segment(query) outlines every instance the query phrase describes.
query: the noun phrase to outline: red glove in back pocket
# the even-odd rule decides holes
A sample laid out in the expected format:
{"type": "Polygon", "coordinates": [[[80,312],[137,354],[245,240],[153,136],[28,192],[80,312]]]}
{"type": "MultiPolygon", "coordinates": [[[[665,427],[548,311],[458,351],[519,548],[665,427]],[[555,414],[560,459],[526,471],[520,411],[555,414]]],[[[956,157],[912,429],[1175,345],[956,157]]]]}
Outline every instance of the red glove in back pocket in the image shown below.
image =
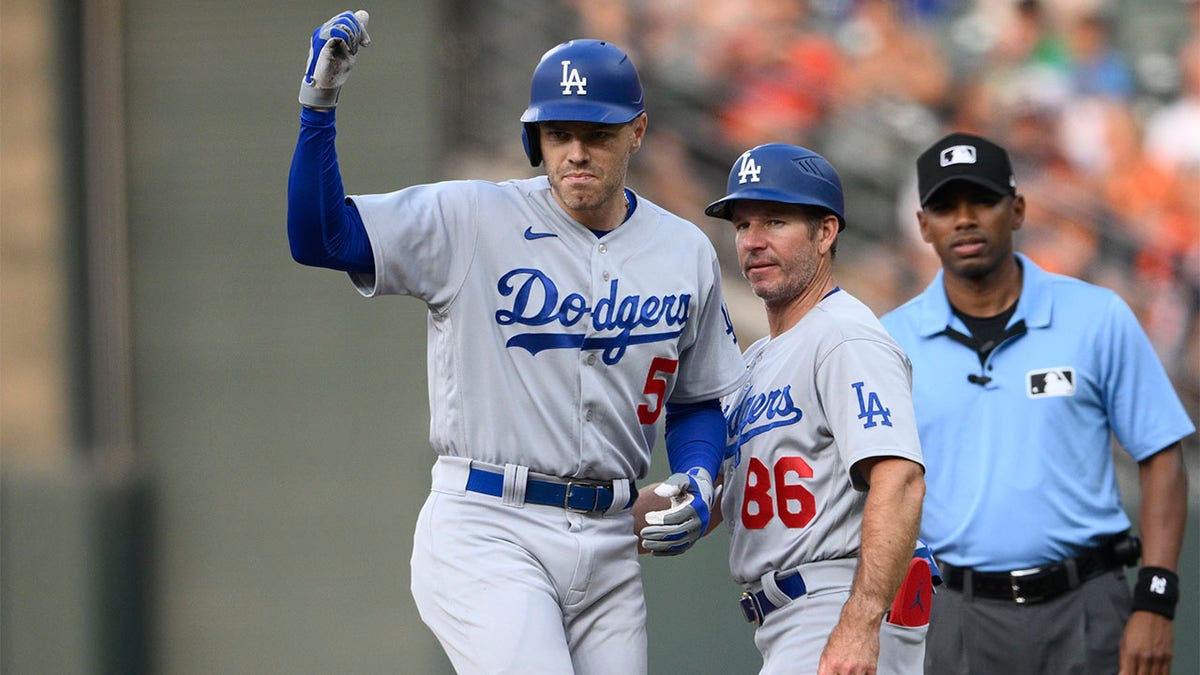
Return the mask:
{"type": "Polygon", "coordinates": [[[922,626],[929,623],[933,590],[932,575],[928,562],[921,558],[913,558],[889,612],[887,621],[893,624],[903,626],[922,626]]]}

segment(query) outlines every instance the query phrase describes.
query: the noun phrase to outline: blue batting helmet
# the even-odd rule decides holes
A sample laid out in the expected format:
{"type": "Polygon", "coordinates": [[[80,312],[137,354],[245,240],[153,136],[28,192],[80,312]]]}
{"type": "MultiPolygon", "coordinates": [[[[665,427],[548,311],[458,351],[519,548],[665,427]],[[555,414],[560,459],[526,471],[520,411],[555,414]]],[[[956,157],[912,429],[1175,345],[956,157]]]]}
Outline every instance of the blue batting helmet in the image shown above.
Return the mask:
{"type": "Polygon", "coordinates": [[[826,159],[814,151],[798,146],[780,143],[759,145],[745,152],[735,161],[728,178],[727,195],[707,206],[705,212],[708,216],[730,220],[733,201],[742,199],[770,201],[823,207],[834,213],[839,219],[839,231],[845,228],[843,188],[837,172],[826,159]]]}
{"type": "Polygon", "coordinates": [[[533,166],[538,166],[542,160],[536,123],[542,121],[581,121],[616,124],[629,122],[644,112],[643,92],[639,76],[629,57],[620,49],[608,42],[589,39],[576,39],[561,44],[546,52],[535,69],[532,78],[529,105],[521,117],[523,141],[526,153],[533,166]]]}

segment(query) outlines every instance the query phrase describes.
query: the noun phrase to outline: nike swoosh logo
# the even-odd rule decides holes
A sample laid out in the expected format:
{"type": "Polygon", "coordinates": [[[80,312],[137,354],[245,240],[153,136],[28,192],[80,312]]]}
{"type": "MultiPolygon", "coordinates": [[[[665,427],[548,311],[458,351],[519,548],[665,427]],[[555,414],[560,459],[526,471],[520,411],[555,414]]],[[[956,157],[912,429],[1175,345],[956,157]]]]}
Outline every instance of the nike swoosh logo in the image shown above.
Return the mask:
{"type": "Polygon", "coordinates": [[[536,233],[532,231],[532,227],[527,227],[523,234],[525,239],[530,240],[534,240],[549,237],[557,237],[557,234],[549,232],[542,232],[536,233]]]}

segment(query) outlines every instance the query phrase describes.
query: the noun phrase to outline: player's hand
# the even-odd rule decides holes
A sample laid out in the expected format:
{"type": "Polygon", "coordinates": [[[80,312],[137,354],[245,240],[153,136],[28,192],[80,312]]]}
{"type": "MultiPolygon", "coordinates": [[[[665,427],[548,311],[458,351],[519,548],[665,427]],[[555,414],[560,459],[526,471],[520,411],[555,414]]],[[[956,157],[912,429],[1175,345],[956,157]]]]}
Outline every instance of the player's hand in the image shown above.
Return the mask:
{"type": "Polygon", "coordinates": [[[880,612],[868,602],[852,594],[843,607],[839,620],[830,635],[820,657],[817,675],[873,675],[878,672],[880,644],[880,612]]]}
{"type": "Polygon", "coordinates": [[[369,45],[371,39],[366,31],[369,15],[364,9],[353,12],[346,11],[333,17],[315,30],[312,34],[308,59],[300,90],[299,101],[304,106],[314,108],[331,108],[336,106],[341,87],[347,81],[349,73],[355,63],[359,47],[369,45]]]}
{"type": "Polygon", "coordinates": [[[655,489],[655,494],[672,499],[670,508],[646,513],[645,518],[647,526],[640,532],[642,547],[656,555],[677,555],[689,549],[707,530],[711,514],[710,506],[714,500],[713,480],[706,469],[696,467],[685,473],[674,473],[655,489]]]}
{"type": "Polygon", "coordinates": [[[1173,630],[1172,621],[1158,614],[1146,611],[1134,611],[1127,622],[1120,645],[1120,675],[1168,675],[1171,671],[1171,666],[1173,659],[1173,630]]]}
{"type": "Polygon", "coordinates": [[[819,660],[817,675],[874,675],[878,672],[879,644],[878,628],[871,632],[855,636],[839,630],[840,624],[830,636],[819,660]]]}

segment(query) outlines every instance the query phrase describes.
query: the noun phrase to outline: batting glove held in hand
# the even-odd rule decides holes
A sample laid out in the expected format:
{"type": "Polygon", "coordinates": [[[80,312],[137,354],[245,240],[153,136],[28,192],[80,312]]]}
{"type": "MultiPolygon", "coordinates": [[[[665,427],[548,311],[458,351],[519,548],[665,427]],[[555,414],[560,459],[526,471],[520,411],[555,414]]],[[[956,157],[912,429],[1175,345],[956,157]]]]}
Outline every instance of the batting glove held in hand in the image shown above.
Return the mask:
{"type": "Polygon", "coordinates": [[[645,516],[647,525],[640,533],[643,547],[657,556],[677,555],[689,549],[706,531],[709,523],[714,494],[713,481],[707,470],[698,467],[690,469],[687,473],[674,473],[655,489],[655,493],[672,501],[671,507],[665,510],[648,512],[645,516]]]}
{"type": "Polygon", "coordinates": [[[347,11],[332,18],[313,32],[306,69],[299,95],[299,102],[305,106],[315,108],[331,108],[337,105],[341,86],[347,81],[349,73],[355,63],[359,46],[366,46],[371,42],[366,30],[369,16],[365,10],[359,10],[352,13],[347,11]]]}

